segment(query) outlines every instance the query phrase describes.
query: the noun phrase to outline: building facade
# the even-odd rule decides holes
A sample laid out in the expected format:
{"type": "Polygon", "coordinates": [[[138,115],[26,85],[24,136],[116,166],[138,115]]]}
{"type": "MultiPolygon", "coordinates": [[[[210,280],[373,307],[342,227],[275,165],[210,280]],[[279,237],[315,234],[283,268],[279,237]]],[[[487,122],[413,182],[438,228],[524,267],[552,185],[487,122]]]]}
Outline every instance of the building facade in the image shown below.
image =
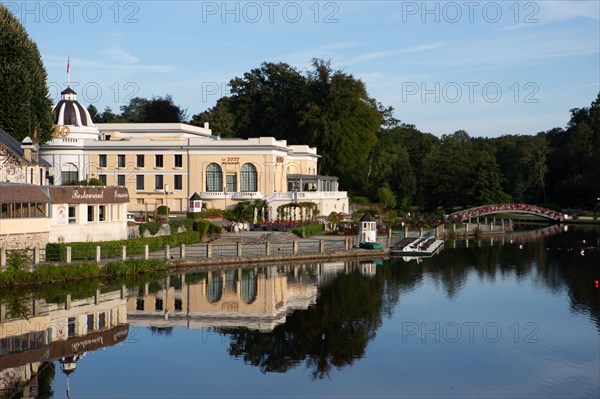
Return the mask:
{"type": "Polygon", "coordinates": [[[199,127],[178,123],[163,123],[141,124],[134,123],[94,124],[86,110],[77,102],[75,92],[69,89],[62,92],[62,99],[55,108],[57,129],[54,139],[42,147],[41,155],[50,165],[55,184],[95,177],[107,184],[127,187],[130,195],[130,212],[151,211],[161,205],[167,205],[174,212],[188,212],[189,197],[198,192],[206,208],[230,209],[241,201],[266,200],[269,205],[269,218],[275,218],[277,206],[292,202],[312,202],[317,204],[321,215],[337,212],[345,213],[349,211],[347,193],[339,190],[337,178],[317,175],[319,156],[315,148],[304,145],[288,145],[286,141],[268,137],[246,139],[223,139],[213,135],[208,126],[199,127]]]}

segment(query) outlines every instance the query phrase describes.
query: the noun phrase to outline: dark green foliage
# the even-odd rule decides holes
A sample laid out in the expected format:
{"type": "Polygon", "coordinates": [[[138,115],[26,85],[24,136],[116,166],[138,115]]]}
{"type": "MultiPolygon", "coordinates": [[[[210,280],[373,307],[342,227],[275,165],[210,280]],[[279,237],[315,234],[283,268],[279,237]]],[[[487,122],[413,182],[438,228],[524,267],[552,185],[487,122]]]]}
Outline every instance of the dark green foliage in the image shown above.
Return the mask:
{"type": "Polygon", "coordinates": [[[219,234],[223,231],[221,227],[209,222],[205,220],[201,220],[193,223],[193,227],[194,231],[197,231],[200,235],[202,237],[208,234],[219,234]]]}
{"type": "Polygon", "coordinates": [[[324,230],[324,225],[322,224],[312,224],[308,225],[294,228],[292,230],[293,233],[299,236],[302,236],[303,231],[306,237],[307,236],[308,236],[323,232],[324,230]]]}
{"type": "Polygon", "coordinates": [[[138,225],[140,236],[143,236],[145,231],[149,231],[149,232],[152,236],[156,235],[163,225],[162,223],[158,222],[149,222],[145,223],[142,223],[138,225]]]}
{"type": "MultiPolygon", "coordinates": [[[[54,303],[60,303],[64,301],[64,292],[70,292],[73,299],[85,298],[93,295],[99,284],[98,280],[90,279],[109,278],[136,275],[146,273],[159,273],[167,270],[166,261],[154,259],[147,260],[141,259],[135,259],[122,262],[115,262],[107,263],[102,269],[97,263],[75,263],[59,265],[45,264],[39,266],[32,271],[20,270],[14,273],[8,271],[0,272],[0,287],[13,287],[31,284],[42,284],[55,283],[51,286],[45,286],[36,291],[36,295],[54,303]],[[56,283],[78,280],[88,280],[85,282],[81,282],[73,286],[69,286],[68,290],[62,289],[57,290],[56,283]]],[[[19,308],[15,302],[12,307],[14,313],[19,312],[19,308]]],[[[12,303],[10,296],[6,298],[12,303]]]]}
{"type": "Polygon", "coordinates": [[[164,216],[168,215],[170,210],[167,206],[163,205],[160,205],[157,209],[157,214],[160,216],[164,216]]]}
{"type": "Polygon", "coordinates": [[[29,37],[19,20],[9,12],[5,6],[0,3],[0,127],[21,142],[26,136],[32,136],[35,127],[41,144],[51,140],[54,127],[54,116],[52,112],[52,101],[49,96],[47,84],[47,75],[37,46],[29,37]]]}
{"type": "Polygon", "coordinates": [[[194,223],[192,219],[188,219],[173,218],[169,220],[169,225],[171,229],[171,233],[173,234],[177,233],[177,230],[181,227],[185,228],[187,232],[188,231],[192,231],[194,223]]]}
{"type": "Polygon", "coordinates": [[[116,262],[107,263],[101,270],[102,274],[109,277],[115,277],[145,273],[149,272],[166,271],[167,269],[166,261],[155,259],[146,260],[138,259],[116,262]]]}
{"type": "Polygon", "coordinates": [[[370,98],[362,81],[340,70],[333,70],[329,62],[315,59],[312,63],[312,69],[305,75],[286,63],[265,63],[240,77],[230,80],[231,96],[216,108],[227,107],[222,113],[233,120],[233,130],[239,138],[255,137],[259,131],[261,135],[285,139],[290,144],[306,144],[317,147],[322,157],[319,165],[321,174],[337,175],[347,188],[354,192],[362,192],[366,181],[367,163],[371,151],[377,140],[376,132],[383,118],[374,99],[370,98]]]}

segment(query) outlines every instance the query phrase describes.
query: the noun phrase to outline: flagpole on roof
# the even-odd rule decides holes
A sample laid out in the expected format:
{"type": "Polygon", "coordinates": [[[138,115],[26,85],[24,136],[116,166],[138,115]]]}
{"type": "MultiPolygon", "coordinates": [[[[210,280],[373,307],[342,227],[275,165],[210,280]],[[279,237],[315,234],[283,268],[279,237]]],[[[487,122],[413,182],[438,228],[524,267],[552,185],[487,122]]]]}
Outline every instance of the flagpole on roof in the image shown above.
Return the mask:
{"type": "Polygon", "coordinates": [[[68,88],[69,86],[70,88],[70,53],[68,56],[67,71],[68,88]]]}

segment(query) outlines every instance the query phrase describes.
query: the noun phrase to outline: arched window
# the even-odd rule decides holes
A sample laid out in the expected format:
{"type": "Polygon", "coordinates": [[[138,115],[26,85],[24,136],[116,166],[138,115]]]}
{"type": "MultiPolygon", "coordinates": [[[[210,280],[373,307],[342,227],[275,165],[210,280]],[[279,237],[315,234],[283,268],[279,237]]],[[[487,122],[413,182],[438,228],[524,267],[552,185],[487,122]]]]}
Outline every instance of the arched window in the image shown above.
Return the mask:
{"type": "Polygon", "coordinates": [[[244,270],[242,272],[241,289],[240,296],[243,301],[247,304],[251,304],[256,300],[257,294],[257,286],[258,282],[257,275],[253,270],[244,270]]]}
{"type": "Polygon", "coordinates": [[[218,275],[213,276],[211,280],[206,282],[206,296],[209,303],[216,303],[221,299],[222,295],[223,285],[223,281],[222,276],[218,275]]]}
{"type": "Polygon", "coordinates": [[[212,163],[207,166],[206,172],[206,188],[207,192],[217,192],[223,190],[222,181],[222,170],[220,166],[216,163],[212,163]]]}
{"type": "Polygon", "coordinates": [[[78,173],[78,169],[76,165],[72,163],[68,163],[64,164],[61,170],[61,184],[64,184],[72,182],[77,181],[79,180],[78,173]]]}
{"type": "Polygon", "coordinates": [[[247,163],[242,166],[241,171],[241,192],[257,192],[257,173],[256,168],[252,163],[247,163]]]}

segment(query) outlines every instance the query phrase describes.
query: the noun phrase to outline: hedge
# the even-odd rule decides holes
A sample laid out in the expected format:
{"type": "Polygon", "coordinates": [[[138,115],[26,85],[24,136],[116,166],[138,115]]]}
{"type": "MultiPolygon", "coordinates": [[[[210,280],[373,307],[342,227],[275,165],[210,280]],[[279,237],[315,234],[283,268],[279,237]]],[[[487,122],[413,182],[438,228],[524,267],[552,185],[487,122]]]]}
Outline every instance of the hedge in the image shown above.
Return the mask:
{"type": "Polygon", "coordinates": [[[46,247],[46,260],[57,262],[66,262],[66,247],[70,245],[71,249],[72,260],[96,260],[96,246],[101,246],[102,258],[119,257],[121,254],[122,246],[127,246],[127,255],[144,253],[144,246],[147,245],[152,249],[163,248],[165,245],[176,246],[183,244],[192,244],[200,242],[202,235],[197,231],[189,231],[187,232],[165,236],[142,238],[114,241],[92,242],[56,243],[49,243],[46,247]]]}
{"type": "Polygon", "coordinates": [[[293,233],[299,236],[301,236],[303,231],[304,231],[305,235],[311,235],[324,231],[324,227],[326,227],[322,224],[309,224],[311,225],[302,226],[291,229],[293,233]]]}

